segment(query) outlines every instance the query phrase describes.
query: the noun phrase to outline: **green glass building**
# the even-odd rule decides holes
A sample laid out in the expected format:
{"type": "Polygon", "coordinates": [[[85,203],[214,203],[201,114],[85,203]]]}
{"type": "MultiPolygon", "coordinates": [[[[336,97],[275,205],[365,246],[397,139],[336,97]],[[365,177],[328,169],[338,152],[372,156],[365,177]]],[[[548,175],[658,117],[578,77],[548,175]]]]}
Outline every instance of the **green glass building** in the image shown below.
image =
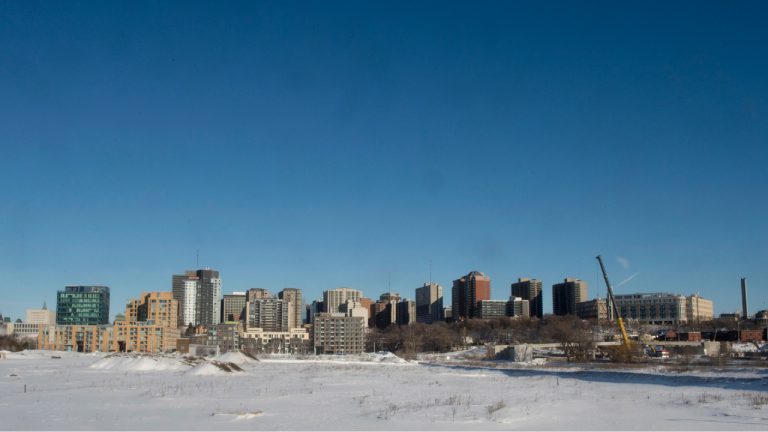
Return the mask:
{"type": "Polygon", "coordinates": [[[64,290],[57,292],[57,308],[56,323],[59,325],[96,325],[109,324],[109,306],[110,300],[109,287],[103,286],[67,286],[64,290]]]}

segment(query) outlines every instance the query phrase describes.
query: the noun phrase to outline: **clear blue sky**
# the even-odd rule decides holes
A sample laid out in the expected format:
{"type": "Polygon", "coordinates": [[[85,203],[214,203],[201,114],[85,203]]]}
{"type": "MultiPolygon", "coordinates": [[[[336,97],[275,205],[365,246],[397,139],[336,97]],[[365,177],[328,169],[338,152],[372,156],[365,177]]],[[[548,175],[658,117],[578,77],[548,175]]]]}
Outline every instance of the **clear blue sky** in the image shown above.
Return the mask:
{"type": "Polygon", "coordinates": [[[224,293],[255,287],[301,287],[310,301],[332,287],[351,286],[374,298],[389,288],[411,298],[433,264],[433,280],[443,285],[449,302],[451,280],[476,269],[492,277],[492,298],[505,299],[517,277],[539,277],[545,284],[545,311],[551,311],[551,285],[569,275],[588,281],[590,296],[605,293],[594,255],[603,254],[614,284],[638,273],[616,291],[698,293],[715,301],[716,314],[740,309],[739,277],[749,278],[751,311],[768,308],[768,35],[766,2],[358,2],[329,4],[325,2],[52,2],[8,1],[0,3],[0,273],[0,312],[15,318],[46,300],[54,305],[56,291],[73,284],[103,284],[112,288],[111,316],[123,310],[125,301],[143,291],[170,290],[171,274],[194,268],[197,249],[201,265],[221,270],[224,293]]]}

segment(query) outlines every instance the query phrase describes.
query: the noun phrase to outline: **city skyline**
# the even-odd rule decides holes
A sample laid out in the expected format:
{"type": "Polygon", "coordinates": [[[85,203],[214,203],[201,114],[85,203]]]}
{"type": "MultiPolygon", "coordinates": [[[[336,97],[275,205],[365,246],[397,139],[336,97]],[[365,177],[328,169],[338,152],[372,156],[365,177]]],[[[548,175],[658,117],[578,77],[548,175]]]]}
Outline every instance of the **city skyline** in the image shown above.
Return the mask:
{"type": "Polygon", "coordinates": [[[491,277],[491,298],[507,299],[513,281],[528,277],[543,281],[544,313],[552,313],[551,285],[570,276],[589,284],[589,299],[606,292],[594,256],[602,253],[617,293],[652,292],[699,294],[714,301],[716,313],[741,311],[739,278],[748,278],[750,312],[768,309],[768,232],[765,228],[768,143],[768,53],[764,3],[572,4],[503,3],[474,5],[452,3],[322,4],[201,3],[136,5],[40,3],[30,1],[0,4],[0,141],[5,163],[0,173],[0,312],[18,319],[68,285],[109,285],[113,312],[141,292],[170,291],[171,276],[195,267],[220,270],[223,294],[264,286],[275,292],[286,287],[301,287],[306,304],[334,287],[353,287],[372,297],[391,290],[415,299],[413,288],[432,280],[449,291],[453,280],[476,269],[491,277]]]}

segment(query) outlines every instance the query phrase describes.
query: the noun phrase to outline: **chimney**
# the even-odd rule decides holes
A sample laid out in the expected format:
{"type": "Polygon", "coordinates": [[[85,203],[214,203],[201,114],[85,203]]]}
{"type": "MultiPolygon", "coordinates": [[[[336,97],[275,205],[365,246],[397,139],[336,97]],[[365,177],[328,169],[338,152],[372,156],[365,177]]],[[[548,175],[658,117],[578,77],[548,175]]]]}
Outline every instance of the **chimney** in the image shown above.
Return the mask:
{"type": "Polygon", "coordinates": [[[746,278],[741,278],[741,284],[742,306],[742,316],[744,320],[748,317],[747,298],[747,289],[746,278]]]}

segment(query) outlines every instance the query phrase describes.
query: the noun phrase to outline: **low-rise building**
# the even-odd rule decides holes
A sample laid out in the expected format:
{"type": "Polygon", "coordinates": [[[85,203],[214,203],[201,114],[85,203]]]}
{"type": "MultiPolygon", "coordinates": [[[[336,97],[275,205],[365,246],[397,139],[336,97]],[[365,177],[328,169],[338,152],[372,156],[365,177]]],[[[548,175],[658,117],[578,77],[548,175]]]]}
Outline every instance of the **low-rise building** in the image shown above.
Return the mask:
{"type": "Polygon", "coordinates": [[[501,300],[479,300],[475,309],[476,313],[476,318],[483,319],[490,319],[503,318],[507,316],[507,301],[501,300]]]}
{"type": "Polygon", "coordinates": [[[314,331],[314,347],[317,353],[334,354],[358,354],[364,352],[364,348],[365,339],[363,317],[352,317],[339,313],[322,313],[315,316],[314,331]]]}
{"type": "Polygon", "coordinates": [[[712,301],[704,299],[696,295],[686,297],[678,294],[662,293],[638,293],[634,294],[615,295],[616,305],[623,319],[636,319],[640,324],[663,325],[677,325],[692,322],[711,320],[713,316],[712,312],[713,306],[712,301]]]}
{"type": "Polygon", "coordinates": [[[309,352],[310,348],[310,333],[306,327],[300,328],[293,328],[288,331],[270,331],[258,328],[250,329],[242,334],[240,339],[241,347],[245,351],[253,353],[282,353],[303,354],[309,352]]]}
{"type": "Polygon", "coordinates": [[[591,300],[580,302],[576,304],[576,315],[581,319],[587,319],[608,320],[608,309],[607,300],[605,299],[596,298],[591,300]]]}

